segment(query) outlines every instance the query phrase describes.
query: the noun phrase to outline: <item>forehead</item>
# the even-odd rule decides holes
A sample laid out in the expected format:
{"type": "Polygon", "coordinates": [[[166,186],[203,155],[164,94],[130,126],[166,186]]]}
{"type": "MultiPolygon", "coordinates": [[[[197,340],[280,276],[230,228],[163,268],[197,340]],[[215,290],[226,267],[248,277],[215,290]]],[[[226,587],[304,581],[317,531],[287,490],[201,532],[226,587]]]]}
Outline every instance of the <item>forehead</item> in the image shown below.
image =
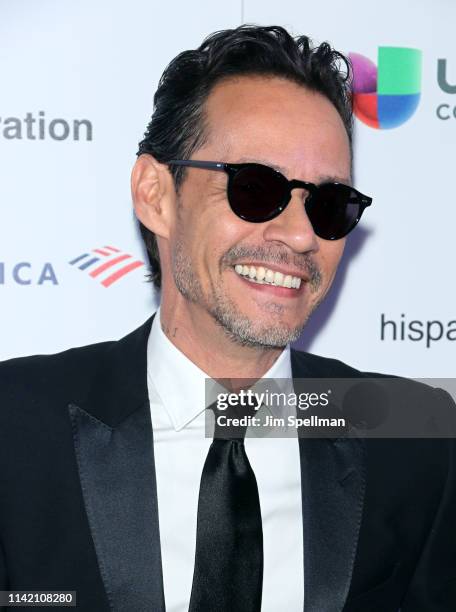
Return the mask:
{"type": "Polygon", "coordinates": [[[350,177],[350,148],[347,132],[338,111],[326,97],[303,86],[282,78],[257,76],[242,76],[221,81],[213,89],[207,99],[205,109],[208,137],[208,146],[220,161],[235,161],[248,158],[269,160],[271,164],[289,169],[295,179],[306,176],[308,180],[319,175],[350,177]]]}

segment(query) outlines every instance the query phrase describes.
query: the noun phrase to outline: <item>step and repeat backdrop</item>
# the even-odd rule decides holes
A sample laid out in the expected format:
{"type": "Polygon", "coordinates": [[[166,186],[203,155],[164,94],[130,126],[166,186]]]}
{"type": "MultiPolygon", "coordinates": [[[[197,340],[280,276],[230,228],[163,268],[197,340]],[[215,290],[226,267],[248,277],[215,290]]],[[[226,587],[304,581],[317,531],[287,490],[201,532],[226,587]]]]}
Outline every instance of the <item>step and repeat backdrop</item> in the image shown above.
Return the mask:
{"type": "Polygon", "coordinates": [[[151,114],[153,93],[164,67],[180,51],[198,46],[207,33],[247,23],[283,25],[296,35],[305,33],[318,42],[327,41],[352,58],[355,77],[355,186],[374,197],[374,203],[348,241],[346,251],[330,294],[310,321],[297,345],[306,350],[341,359],[361,369],[419,377],[453,377],[456,365],[456,36],[456,4],[453,0],[381,1],[372,12],[362,0],[318,3],[303,0],[210,2],[205,0],[162,2],[151,0],[110,1],[0,0],[0,360],[21,355],[56,352],[74,346],[121,337],[142,323],[156,309],[159,297],[146,279],[147,261],[132,210],[129,180],[137,146],[151,114]]]}

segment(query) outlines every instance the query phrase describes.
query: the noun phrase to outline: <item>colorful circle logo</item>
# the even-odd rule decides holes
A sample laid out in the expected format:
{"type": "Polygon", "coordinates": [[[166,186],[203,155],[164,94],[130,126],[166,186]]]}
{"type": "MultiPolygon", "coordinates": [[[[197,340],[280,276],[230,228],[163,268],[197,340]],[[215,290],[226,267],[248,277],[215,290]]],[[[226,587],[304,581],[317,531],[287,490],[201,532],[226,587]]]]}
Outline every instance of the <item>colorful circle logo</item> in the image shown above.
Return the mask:
{"type": "Polygon", "coordinates": [[[356,116],[364,123],[376,129],[388,129],[398,127],[407,121],[414,113],[419,104],[421,88],[421,72],[422,54],[420,50],[410,48],[394,47],[378,47],[378,69],[369,58],[357,53],[350,53],[349,56],[352,63],[354,76],[353,85],[354,96],[353,103],[353,109],[356,116]]]}

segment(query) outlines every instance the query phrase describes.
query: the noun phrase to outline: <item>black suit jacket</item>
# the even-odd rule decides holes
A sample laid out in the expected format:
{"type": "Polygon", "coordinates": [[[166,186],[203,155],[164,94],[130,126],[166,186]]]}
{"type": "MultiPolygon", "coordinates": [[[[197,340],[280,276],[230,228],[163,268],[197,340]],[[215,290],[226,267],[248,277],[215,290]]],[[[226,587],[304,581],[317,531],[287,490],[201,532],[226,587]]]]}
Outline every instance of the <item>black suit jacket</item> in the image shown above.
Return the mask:
{"type": "MultiPolygon", "coordinates": [[[[146,377],[146,348],[152,319],[121,340],[68,350],[60,354],[13,359],[0,364],[0,590],[77,590],[78,610],[86,612],[162,612],[164,608],[153,443],[146,377]]],[[[299,439],[301,463],[305,576],[305,612],[411,612],[454,612],[456,608],[456,502],[454,440],[299,439]]],[[[361,373],[340,362],[292,350],[293,377],[362,377],[361,373]]],[[[433,402],[449,402],[447,394],[411,382],[433,402]]]]}

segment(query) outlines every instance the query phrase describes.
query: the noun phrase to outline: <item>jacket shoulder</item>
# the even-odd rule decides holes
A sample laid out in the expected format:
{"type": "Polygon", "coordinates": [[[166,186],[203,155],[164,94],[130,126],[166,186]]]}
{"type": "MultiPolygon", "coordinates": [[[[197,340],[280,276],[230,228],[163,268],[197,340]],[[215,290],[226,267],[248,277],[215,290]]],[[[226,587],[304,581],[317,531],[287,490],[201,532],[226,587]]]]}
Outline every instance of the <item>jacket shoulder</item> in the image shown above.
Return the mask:
{"type": "Polygon", "coordinates": [[[328,377],[355,378],[361,378],[367,375],[377,376],[375,374],[363,372],[337,359],[325,357],[302,351],[295,349],[291,349],[291,353],[292,363],[296,371],[303,373],[303,376],[308,376],[310,373],[314,378],[320,377],[324,378],[328,377]]]}
{"type": "Polygon", "coordinates": [[[395,393],[396,397],[410,401],[431,401],[440,405],[448,407],[452,414],[456,414],[456,407],[453,397],[445,390],[422,381],[391,374],[359,370],[339,360],[320,356],[307,352],[291,349],[291,355],[294,377],[336,378],[375,379],[377,383],[395,393]]]}
{"type": "Polygon", "coordinates": [[[0,362],[0,407],[4,407],[4,402],[11,401],[17,402],[21,399],[33,399],[47,395],[71,391],[80,389],[82,384],[93,376],[93,373],[103,356],[116,341],[107,341],[69,349],[53,354],[39,354],[14,358],[0,362]]]}

